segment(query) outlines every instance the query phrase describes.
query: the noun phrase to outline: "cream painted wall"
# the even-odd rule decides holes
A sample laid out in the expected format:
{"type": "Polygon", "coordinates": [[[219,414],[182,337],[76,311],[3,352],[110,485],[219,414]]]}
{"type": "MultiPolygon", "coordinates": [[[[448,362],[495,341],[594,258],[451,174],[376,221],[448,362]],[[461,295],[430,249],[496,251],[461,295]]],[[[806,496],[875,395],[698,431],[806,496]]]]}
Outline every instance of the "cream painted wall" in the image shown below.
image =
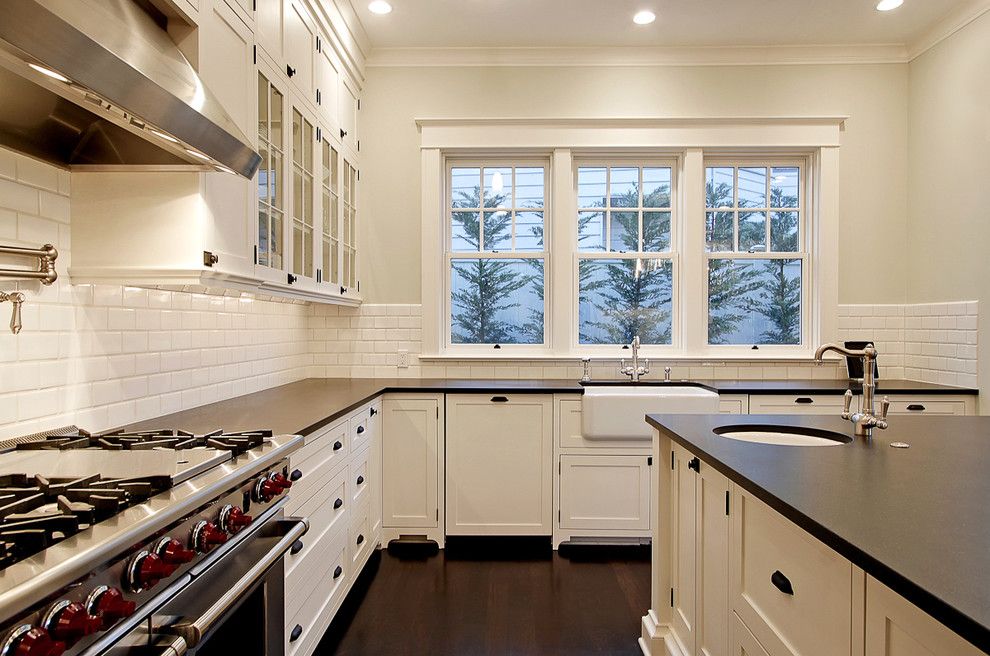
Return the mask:
{"type": "MultiPolygon", "coordinates": [[[[980,300],[979,340],[990,340],[990,327],[985,308],[990,297],[990,260],[985,249],[990,242],[990,212],[986,188],[990,179],[990,80],[987,69],[990,64],[990,13],[988,12],[910,63],[909,138],[907,288],[908,300],[914,302],[980,300]]],[[[990,380],[990,351],[985,350],[979,357],[980,380],[990,380]]]]}
{"type": "Polygon", "coordinates": [[[364,297],[371,303],[420,303],[420,180],[419,135],[413,119],[424,117],[502,117],[525,116],[576,117],[647,116],[849,115],[841,150],[841,234],[859,237],[840,244],[839,303],[899,303],[905,301],[906,239],[903,228],[906,215],[908,66],[880,65],[706,67],[552,68],[369,68],[362,108],[362,221],[359,236],[364,254],[361,274],[364,297]]]}

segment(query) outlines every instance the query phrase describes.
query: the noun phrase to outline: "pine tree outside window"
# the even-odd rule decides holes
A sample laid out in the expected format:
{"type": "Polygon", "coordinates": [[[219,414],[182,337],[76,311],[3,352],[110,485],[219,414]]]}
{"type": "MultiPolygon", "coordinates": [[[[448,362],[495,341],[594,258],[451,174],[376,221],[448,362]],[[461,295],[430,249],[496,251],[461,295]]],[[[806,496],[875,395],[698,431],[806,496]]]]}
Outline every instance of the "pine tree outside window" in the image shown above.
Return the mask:
{"type": "Polygon", "coordinates": [[[447,165],[447,221],[446,256],[449,279],[447,344],[452,346],[491,349],[546,346],[546,260],[548,251],[545,236],[545,222],[547,218],[547,164],[545,160],[475,162],[452,160],[447,165]]]}
{"type": "Polygon", "coordinates": [[[804,224],[806,195],[804,164],[799,161],[709,161],[705,165],[705,241],[708,293],[708,345],[782,346],[803,344],[806,327],[805,301],[808,272],[807,230],[804,224]]]}

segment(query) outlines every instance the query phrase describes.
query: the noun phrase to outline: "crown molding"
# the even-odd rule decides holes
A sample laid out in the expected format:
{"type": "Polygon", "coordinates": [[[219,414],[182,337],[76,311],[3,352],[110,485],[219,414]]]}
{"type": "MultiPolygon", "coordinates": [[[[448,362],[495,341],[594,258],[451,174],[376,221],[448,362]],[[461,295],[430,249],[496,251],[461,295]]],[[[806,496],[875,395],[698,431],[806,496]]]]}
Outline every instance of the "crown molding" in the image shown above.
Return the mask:
{"type": "Polygon", "coordinates": [[[369,54],[367,67],[599,67],[622,66],[649,67],[672,66],[739,66],[849,64],[902,64],[909,60],[907,48],[900,44],[861,45],[667,47],[524,47],[502,48],[449,47],[439,48],[403,47],[373,48],[369,54]]]}
{"type": "Polygon", "coordinates": [[[990,10],[990,0],[969,0],[951,11],[945,16],[924,32],[907,46],[908,61],[915,59],[968,25],[990,10]]]}

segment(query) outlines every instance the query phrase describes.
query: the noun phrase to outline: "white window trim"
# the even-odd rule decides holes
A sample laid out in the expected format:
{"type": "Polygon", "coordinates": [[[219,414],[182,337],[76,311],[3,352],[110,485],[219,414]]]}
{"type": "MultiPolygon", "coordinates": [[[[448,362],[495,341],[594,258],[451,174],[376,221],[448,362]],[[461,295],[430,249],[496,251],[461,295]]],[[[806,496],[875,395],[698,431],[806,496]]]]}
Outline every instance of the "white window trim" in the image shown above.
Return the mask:
{"type": "MultiPolygon", "coordinates": [[[[598,354],[575,346],[576,304],[569,291],[576,290],[576,265],[573,257],[554,256],[552,244],[576,244],[575,153],[591,158],[597,153],[626,154],[652,159],[680,152],[677,212],[683,217],[704,215],[704,159],[714,153],[731,156],[738,152],[768,158],[774,152],[790,155],[803,152],[810,160],[808,175],[815,204],[813,228],[807,236],[816,274],[812,283],[808,342],[802,350],[776,353],[769,346],[736,355],[719,346],[714,353],[706,345],[708,337],[683,333],[686,325],[702,325],[694,314],[707,314],[706,303],[686,303],[674,331],[683,335],[682,343],[655,355],[670,360],[810,360],[815,344],[837,338],[836,316],[838,283],[838,159],[843,116],[793,117],[554,119],[417,119],[421,133],[422,217],[423,360],[522,359],[568,360],[598,354]],[[506,157],[549,154],[548,182],[551,191],[545,219],[547,246],[546,300],[549,332],[546,346],[530,353],[507,349],[495,353],[489,348],[476,355],[459,350],[453,354],[444,348],[445,300],[445,154],[488,154],[506,157]]],[[[677,272],[674,294],[707,299],[707,272],[698,267],[680,267],[677,272]]],[[[678,248],[704,250],[704,223],[683,221],[678,248]]],[[[606,354],[618,359],[622,352],[606,354]]]]}

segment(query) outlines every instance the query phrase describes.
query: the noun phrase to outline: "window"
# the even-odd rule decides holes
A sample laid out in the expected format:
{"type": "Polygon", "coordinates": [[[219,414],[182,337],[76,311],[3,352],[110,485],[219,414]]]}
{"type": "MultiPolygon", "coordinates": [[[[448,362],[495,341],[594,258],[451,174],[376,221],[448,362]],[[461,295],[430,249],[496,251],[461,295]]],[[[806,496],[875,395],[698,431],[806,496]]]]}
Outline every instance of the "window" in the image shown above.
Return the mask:
{"type": "Polygon", "coordinates": [[[660,163],[642,163],[581,164],[577,167],[578,317],[578,343],[583,345],[602,344],[628,344],[638,334],[643,344],[668,345],[672,343],[674,277],[672,246],[673,207],[673,165],[660,163]]]}
{"type": "Polygon", "coordinates": [[[258,245],[257,264],[282,270],[283,262],[282,228],[285,214],[281,175],[284,160],[283,129],[282,123],[284,96],[262,73],[258,74],[258,112],[259,152],[262,159],[258,174],[258,245]]]}
{"type": "Polygon", "coordinates": [[[498,349],[505,345],[545,345],[545,272],[547,251],[544,233],[547,204],[546,162],[486,162],[482,164],[453,161],[447,167],[447,210],[446,269],[449,276],[448,313],[448,345],[483,345],[498,349]]]}
{"type": "Polygon", "coordinates": [[[705,170],[706,204],[705,222],[708,298],[708,343],[734,345],[797,345],[803,343],[805,283],[807,272],[806,232],[802,207],[804,182],[803,169],[801,162],[707,162],[705,170]]]}

